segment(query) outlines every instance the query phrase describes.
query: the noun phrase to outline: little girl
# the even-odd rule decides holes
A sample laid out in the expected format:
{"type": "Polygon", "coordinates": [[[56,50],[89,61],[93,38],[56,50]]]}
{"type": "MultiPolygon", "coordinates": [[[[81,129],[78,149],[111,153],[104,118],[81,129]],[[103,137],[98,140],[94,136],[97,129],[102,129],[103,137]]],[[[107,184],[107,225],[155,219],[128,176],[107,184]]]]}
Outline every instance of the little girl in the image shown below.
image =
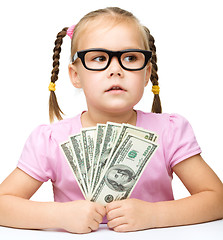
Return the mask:
{"type": "Polygon", "coordinates": [[[187,120],[176,114],[162,114],[159,92],[156,58],[156,48],[154,44],[154,39],[147,28],[141,25],[137,19],[129,12],[118,8],[107,8],[92,12],[83,17],[77,25],[70,28],[64,28],[57,36],[54,50],[51,82],[49,86],[50,94],[49,108],[51,122],[56,116],[60,121],[50,125],[41,125],[32,132],[26,143],[16,168],[0,186],[0,225],[18,228],[36,229],[53,228],[61,228],[74,233],[87,233],[98,229],[100,223],[107,223],[108,227],[118,232],[135,231],[144,229],[192,224],[219,219],[223,218],[223,185],[213,171],[209,168],[200,155],[201,151],[190,125],[187,120]],[[104,207],[98,203],[85,200],[81,192],[70,168],[60,148],[60,144],[67,140],[69,136],[79,133],[81,128],[96,126],[97,123],[105,123],[109,121],[119,123],[128,123],[155,132],[158,136],[159,147],[144,171],[133,191],[129,199],[110,202],[104,207]],[[58,78],[59,68],[59,62],[62,40],[67,34],[71,37],[71,62],[69,66],[69,76],[74,87],[83,89],[87,104],[87,110],[72,118],[62,120],[61,113],[55,94],[55,83],[58,78]],[[52,182],[55,202],[37,202],[29,200],[42,184],[50,179],[52,182]],[[135,110],[134,106],[139,102],[150,79],[153,87],[154,100],[151,113],[135,110]],[[190,197],[174,201],[171,185],[173,171],[179,177],[190,193],[190,197]]]}

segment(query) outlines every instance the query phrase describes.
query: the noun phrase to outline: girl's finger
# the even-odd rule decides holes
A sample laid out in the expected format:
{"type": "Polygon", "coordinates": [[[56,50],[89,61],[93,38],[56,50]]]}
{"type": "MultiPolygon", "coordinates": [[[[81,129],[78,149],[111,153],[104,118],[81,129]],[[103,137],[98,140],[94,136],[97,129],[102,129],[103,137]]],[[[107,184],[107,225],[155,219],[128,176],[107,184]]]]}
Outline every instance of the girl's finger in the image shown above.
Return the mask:
{"type": "Polygon", "coordinates": [[[99,227],[99,223],[97,221],[93,220],[90,225],[89,228],[93,231],[97,230],[99,227]]]}
{"type": "Polygon", "coordinates": [[[120,208],[116,208],[111,210],[107,213],[107,217],[108,221],[110,221],[116,218],[124,216],[124,215],[120,208]]]}
{"type": "Polygon", "coordinates": [[[101,224],[103,220],[103,216],[97,212],[96,211],[93,217],[94,220],[100,224],[100,222],[101,224]]]}
{"type": "Polygon", "coordinates": [[[125,200],[121,200],[119,201],[114,201],[106,205],[106,209],[107,213],[112,210],[118,208],[120,208],[122,205],[124,201],[125,200]]]}
{"type": "Polygon", "coordinates": [[[96,207],[96,212],[99,213],[103,218],[106,214],[106,210],[105,207],[99,204],[97,204],[96,207]]]}
{"type": "Polygon", "coordinates": [[[117,232],[126,232],[131,230],[128,228],[128,224],[123,224],[121,225],[120,225],[114,228],[113,230],[117,232]]]}
{"type": "Polygon", "coordinates": [[[107,224],[109,228],[114,228],[118,226],[123,224],[127,224],[126,218],[123,216],[121,217],[119,217],[114,219],[110,221],[109,220],[107,224]]]}

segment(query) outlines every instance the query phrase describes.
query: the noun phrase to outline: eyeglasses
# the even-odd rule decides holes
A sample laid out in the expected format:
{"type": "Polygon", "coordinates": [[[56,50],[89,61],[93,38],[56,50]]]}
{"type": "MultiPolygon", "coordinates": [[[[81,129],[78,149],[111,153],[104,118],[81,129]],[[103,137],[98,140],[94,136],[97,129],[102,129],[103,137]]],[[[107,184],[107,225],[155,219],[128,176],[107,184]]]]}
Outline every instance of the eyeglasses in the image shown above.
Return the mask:
{"type": "Polygon", "coordinates": [[[119,63],[123,69],[130,71],[137,71],[142,69],[146,66],[152,55],[152,53],[153,52],[139,49],[129,49],[121,51],[110,51],[105,49],[99,48],[92,48],[94,49],[89,49],[76,52],[72,59],[72,64],[78,58],[80,58],[84,67],[89,70],[94,71],[101,71],[106,69],[109,65],[111,61],[111,60],[114,56],[118,58],[119,63]]]}

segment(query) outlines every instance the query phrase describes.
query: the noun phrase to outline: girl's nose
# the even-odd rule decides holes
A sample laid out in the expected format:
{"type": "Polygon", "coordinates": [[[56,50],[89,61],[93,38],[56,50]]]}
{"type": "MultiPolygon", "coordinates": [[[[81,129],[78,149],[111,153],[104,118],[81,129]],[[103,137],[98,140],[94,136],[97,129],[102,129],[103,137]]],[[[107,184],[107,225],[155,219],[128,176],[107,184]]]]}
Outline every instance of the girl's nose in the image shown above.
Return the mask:
{"type": "Polygon", "coordinates": [[[123,75],[123,70],[119,63],[118,59],[117,57],[113,57],[111,60],[110,65],[108,67],[108,77],[117,76],[118,76],[122,77],[123,75]]]}

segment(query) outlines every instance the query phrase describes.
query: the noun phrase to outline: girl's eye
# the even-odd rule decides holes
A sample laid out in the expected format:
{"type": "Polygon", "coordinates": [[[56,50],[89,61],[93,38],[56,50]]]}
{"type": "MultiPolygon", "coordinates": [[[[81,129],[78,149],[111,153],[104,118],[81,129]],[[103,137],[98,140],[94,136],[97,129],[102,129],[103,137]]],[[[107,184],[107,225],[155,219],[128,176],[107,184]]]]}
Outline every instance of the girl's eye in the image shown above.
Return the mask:
{"type": "Polygon", "coordinates": [[[115,174],[115,178],[118,178],[118,176],[119,175],[115,174]]]}
{"type": "Polygon", "coordinates": [[[98,56],[94,58],[93,57],[93,61],[100,62],[106,61],[107,60],[105,56],[98,56]]]}
{"type": "Polygon", "coordinates": [[[133,62],[137,61],[137,57],[133,55],[129,56],[127,56],[123,59],[127,62],[133,62]]]}

